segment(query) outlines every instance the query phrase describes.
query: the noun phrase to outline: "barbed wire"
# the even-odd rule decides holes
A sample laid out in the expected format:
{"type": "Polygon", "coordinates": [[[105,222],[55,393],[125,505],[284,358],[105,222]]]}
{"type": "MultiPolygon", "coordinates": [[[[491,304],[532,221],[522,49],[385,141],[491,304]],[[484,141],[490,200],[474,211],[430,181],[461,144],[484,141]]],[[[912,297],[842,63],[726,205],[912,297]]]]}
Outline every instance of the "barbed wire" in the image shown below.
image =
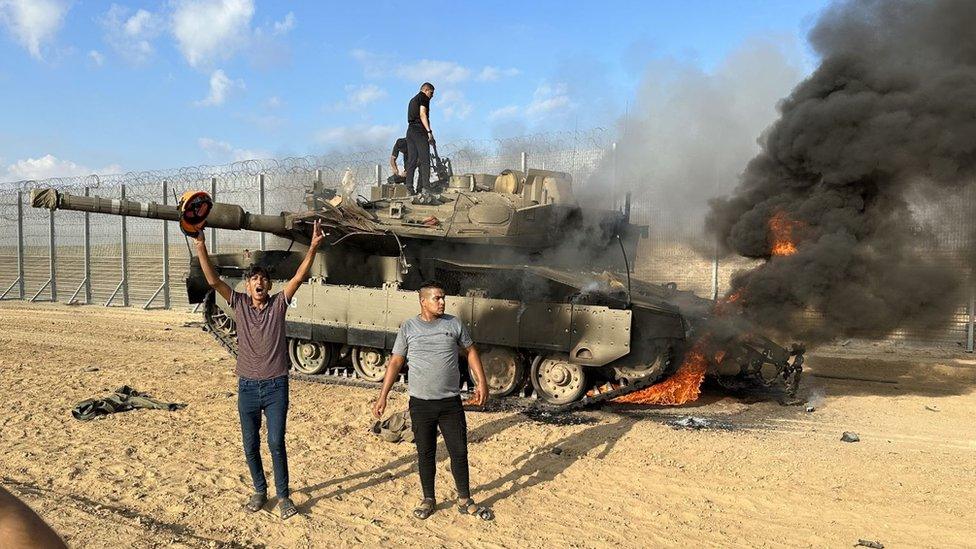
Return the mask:
{"type": "MultiPolygon", "coordinates": [[[[167,182],[173,186],[197,185],[217,177],[224,189],[241,189],[251,184],[250,179],[262,174],[269,177],[302,176],[320,171],[323,182],[338,183],[347,169],[358,180],[364,180],[371,176],[378,163],[384,171],[388,155],[387,148],[294,157],[243,160],[221,165],[203,165],[128,172],[115,174],[96,174],[0,182],[0,193],[30,190],[37,187],[52,187],[67,190],[89,188],[93,189],[167,182]]],[[[474,166],[488,164],[491,160],[508,162],[522,152],[532,155],[585,150],[606,150],[612,139],[612,132],[604,128],[594,128],[589,130],[541,133],[500,139],[475,139],[455,141],[442,147],[443,156],[457,159],[454,163],[474,166]]]]}

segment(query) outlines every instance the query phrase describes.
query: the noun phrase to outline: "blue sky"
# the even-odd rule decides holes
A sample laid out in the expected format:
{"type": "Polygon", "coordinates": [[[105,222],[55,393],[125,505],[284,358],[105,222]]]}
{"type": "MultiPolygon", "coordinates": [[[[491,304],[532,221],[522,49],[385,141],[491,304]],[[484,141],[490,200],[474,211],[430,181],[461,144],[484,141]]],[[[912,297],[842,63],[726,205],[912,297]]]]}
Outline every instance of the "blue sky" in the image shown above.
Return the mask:
{"type": "Polygon", "coordinates": [[[384,146],[405,127],[406,103],[425,79],[437,86],[431,120],[439,140],[476,139],[579,128],[610,127],[631,106],[648,64],[664,59],[708,73],[748,40],[761,36],[793,51],[806,72],[816,64],[804,44],[804,35],[826,3],[822,0],[605,2],[381,2],[272,2],[261,0],[188,0],[100,2],[77,0],[0,0],[0,173],[0,180],[220,163],[256,156],[292,156],[384,146]]]}

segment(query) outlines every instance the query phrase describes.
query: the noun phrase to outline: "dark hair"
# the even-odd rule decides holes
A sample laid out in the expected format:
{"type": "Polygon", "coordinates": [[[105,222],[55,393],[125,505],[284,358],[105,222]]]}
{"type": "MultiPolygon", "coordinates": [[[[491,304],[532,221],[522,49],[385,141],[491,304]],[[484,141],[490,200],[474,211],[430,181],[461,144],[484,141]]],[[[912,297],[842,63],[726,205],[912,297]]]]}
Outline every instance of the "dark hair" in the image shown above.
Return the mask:
{"type": "Polygon", "coordinates": [[[429,82],[424,82],[421,86],[421,90],[429,89],[430,91],[434,91],[434,85],[429,82]]]}
{"type": "Polygon", "coordinates": [[[439,289],[444,291],[444,287],[439,281],[431,279],[423,282],[418,290],[419,292],[423,292],[426,289],[439,289]]]}
{"type": "Polygon", "coordinates": [[[261,275],[270,280],[270,276],[268,270],[264,267],[260,265],[256,264],[252,264],[245,273],[245,280],[249,280],[251,278],[255,276],[261,275]]]}

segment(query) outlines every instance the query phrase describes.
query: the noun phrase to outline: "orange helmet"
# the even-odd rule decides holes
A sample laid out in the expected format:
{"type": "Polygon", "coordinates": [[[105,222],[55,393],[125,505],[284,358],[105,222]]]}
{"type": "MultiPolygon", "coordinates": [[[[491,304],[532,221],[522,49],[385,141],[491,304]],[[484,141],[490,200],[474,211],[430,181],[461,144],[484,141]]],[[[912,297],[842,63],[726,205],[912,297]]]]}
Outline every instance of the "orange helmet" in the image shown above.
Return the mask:
{"type": "Polygon", "coordinates": [[[192,238],[196,238],[206,225],[206,219],[213,207],[213,201],[209,194],[203,191],[187,191],[181,197],[178,204],[180,212],[180,228],[185,235],[192,238]]]}

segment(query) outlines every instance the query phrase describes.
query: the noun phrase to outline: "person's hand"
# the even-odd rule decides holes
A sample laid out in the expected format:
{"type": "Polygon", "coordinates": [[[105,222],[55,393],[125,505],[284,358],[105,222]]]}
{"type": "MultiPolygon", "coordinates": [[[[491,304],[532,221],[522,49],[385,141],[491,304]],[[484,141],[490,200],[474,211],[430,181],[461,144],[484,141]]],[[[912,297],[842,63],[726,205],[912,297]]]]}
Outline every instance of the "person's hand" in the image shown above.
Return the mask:
{"type": "Polygon", "coordinates": [[[428,132],[428,140],[429,144],[433,145],[436,142],[434,136],[432,132],[428,132]]]}
{"type": "Polygon", "coordinates": [[[471,398],[464,402],[463,405],[476,406],[483,406],[487,402],[489,395],[487,386],[477,385],[475,387],[475,391],[471,398]]]}
{"type": "Polygon", "coordinates": [[[373,416],[377,419],[381,419],[385,411],[387,400],[385,396],[382,396],[373,404],[372,411],[373,416]]]}
{"type": "Polygon", "coordinates": [[[311,238],[310,247],[317,249],[324,239],[324,233],[321,226],[321,221],[318,219],[316,219],[313,224],[312,234],[311,238]]]}
{"type": "Polygon", "coordinates": [[[195,244],[198,250],[202,248],[205,250],[206,249],[205,232],[204,230],[200,230],[195,238],[195,244]]]}

